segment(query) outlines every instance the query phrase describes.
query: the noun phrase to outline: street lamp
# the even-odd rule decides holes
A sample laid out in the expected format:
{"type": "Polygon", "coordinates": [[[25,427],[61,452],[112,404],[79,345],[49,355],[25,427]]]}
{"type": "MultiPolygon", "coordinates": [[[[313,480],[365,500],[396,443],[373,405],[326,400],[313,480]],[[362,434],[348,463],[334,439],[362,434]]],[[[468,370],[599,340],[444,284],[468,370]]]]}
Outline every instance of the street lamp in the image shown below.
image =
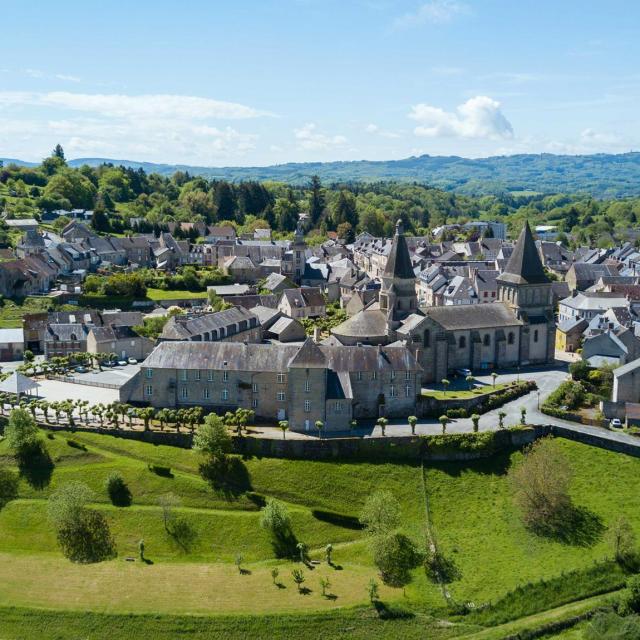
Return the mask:
{"type": "Polygon", "coordinates": [[[540,392],[538,389],[537,394],[537,408],[539,411],[540,407],[540,392]]]}
{"type": "Polygon", "coordinates": [[[520,379],[519,381],[520,371],[520,365],[518,365],[517,368],[517,382],[519,383],[520,379]]]}

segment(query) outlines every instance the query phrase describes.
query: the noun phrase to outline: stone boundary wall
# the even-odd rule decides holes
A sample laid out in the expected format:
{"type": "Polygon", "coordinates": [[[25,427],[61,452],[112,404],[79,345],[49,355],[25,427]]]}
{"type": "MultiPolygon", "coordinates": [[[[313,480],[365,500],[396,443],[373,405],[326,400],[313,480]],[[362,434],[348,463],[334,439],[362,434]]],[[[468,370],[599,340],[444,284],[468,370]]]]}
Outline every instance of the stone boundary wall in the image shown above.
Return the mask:
{"type": "MultiPolygon", "coordinates": [[[[640,458],[640,438],[635,442],[628,442],[607,438],[605,434],[589,433],[558,425],[531,425],[526,427],[471,434],[449,434],[445,436],[394,436],[362,438],[354,437],[315,440],[287,440],[233,436],[234,453],[246,456],[293,459],[331,460],[335,459],[418,462],[425,460],[438,461],[470,461],[489,457],[498,452],[519,449],[542,437],[550,435],[563,438],[615,452],[640,458]],[[443,439],[451,441],[451,447],[432,444],[443,439]],[[493,437],[483,444],[482,436],[493,432],[493,437]],[[472,443],[478,435],[477,446],[472,443]]],[[[177,433],[154,431],[136,431],[93,428],[78,426],[71,429],[65,425],[46,424],[38,423],[40,427],[52,431],[68,431],[71,439],[74,433],[98,433],[102,435],[146,442],[153,444],[191,448],[192,436],[189,432],[177,433]]],[[[0,433],[4,430],[8,418],[4,415],[0,420],[0,433]]]]}

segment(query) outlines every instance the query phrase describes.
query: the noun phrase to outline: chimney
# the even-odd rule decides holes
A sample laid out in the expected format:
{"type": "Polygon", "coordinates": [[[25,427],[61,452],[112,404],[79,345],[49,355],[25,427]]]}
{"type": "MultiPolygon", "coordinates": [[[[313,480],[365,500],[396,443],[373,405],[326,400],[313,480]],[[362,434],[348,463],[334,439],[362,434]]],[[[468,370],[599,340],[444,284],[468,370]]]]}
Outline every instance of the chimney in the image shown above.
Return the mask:
{"type": "Polygon", "coordinates": [[[315,326],[314,328],[313,335],[313,339],[316,343],[320,342],[320,330],[318,326],[315,326]]]}

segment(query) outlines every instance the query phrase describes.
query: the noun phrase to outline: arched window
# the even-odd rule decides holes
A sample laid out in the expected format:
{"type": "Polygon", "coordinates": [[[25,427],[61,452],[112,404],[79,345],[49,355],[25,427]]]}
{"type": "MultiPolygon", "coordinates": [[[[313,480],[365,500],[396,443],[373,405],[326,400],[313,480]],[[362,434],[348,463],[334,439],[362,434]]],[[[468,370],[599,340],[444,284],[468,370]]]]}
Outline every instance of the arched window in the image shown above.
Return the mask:
{"type": "Polygon", "coordinates": [[[430,347],[430,332],[428,329],[424,331],[423,338],[423,345],[426,349],[430,347]]]}
{"type": "Polygon", "coordinates": [[[515,337],[513,332],[509,332],[508,334],[508,338],[507,340],[510,345],[514,344],[514,339],[515,337]]]}
{"type": "Polygon", "coordinates": [[[485,346],[490,346],[491,340],[490,334],[485,334],[483,340],[484,347],[485,346]]]}
{"type": "Polygon", "coordinates": [[[71,339],[71,341],[77,341],[77,337],[75,333],[71,333],[70,337],[71,339]]]}
{"type": "Polygon", "coordinates": [[[458,342],[458,346],[460,349],[464,349],[466,346],[466,337],[464,336],[460,336],[458,342]]]}
{"type": "Polygon", "coordinates": [[[539,334],[538,329],[536,329],[534,330],[533,339],[536,344],[538,342],[539,334]]]}

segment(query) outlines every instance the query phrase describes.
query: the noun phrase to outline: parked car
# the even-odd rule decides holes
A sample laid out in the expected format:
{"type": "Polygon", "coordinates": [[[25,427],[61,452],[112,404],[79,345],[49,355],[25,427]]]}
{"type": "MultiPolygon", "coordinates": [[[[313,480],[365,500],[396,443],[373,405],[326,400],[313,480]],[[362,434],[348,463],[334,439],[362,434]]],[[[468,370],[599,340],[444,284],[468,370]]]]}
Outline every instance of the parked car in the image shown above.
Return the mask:
{"type": "Polygon", "coordinates": [[[76,373],[86,373],[89,371],[86,367],[82,366],[76,366],[74,370],[75,370],[76,373]]]}
{"type": "Polygon", "coordinates": [[[617,418],[613,418],[610,422],[610,427],[613,428],[621,428],[622,426],[622,424],[621,420],[617,418]]]}
{"type": "Polygon", "coordinates": [[[458,376],[466,378],[468,376],[472,375],[472,371],[470,369],[466,368],[460,368],[455,370],[455,374],[458,376]]]}
{"type": "Polygon", "coordinates": [[[127,364],[127,360],[123,359],[121,360],[120,360],[116,363],[120,366],[126,366],[127,364]]]}
{"type": "Polygon", "coordinates": [[[128,363],[132,365],[134,365],[138,363],[138,360],[130,357],[129,359],[128,357],[128,363]]]}

